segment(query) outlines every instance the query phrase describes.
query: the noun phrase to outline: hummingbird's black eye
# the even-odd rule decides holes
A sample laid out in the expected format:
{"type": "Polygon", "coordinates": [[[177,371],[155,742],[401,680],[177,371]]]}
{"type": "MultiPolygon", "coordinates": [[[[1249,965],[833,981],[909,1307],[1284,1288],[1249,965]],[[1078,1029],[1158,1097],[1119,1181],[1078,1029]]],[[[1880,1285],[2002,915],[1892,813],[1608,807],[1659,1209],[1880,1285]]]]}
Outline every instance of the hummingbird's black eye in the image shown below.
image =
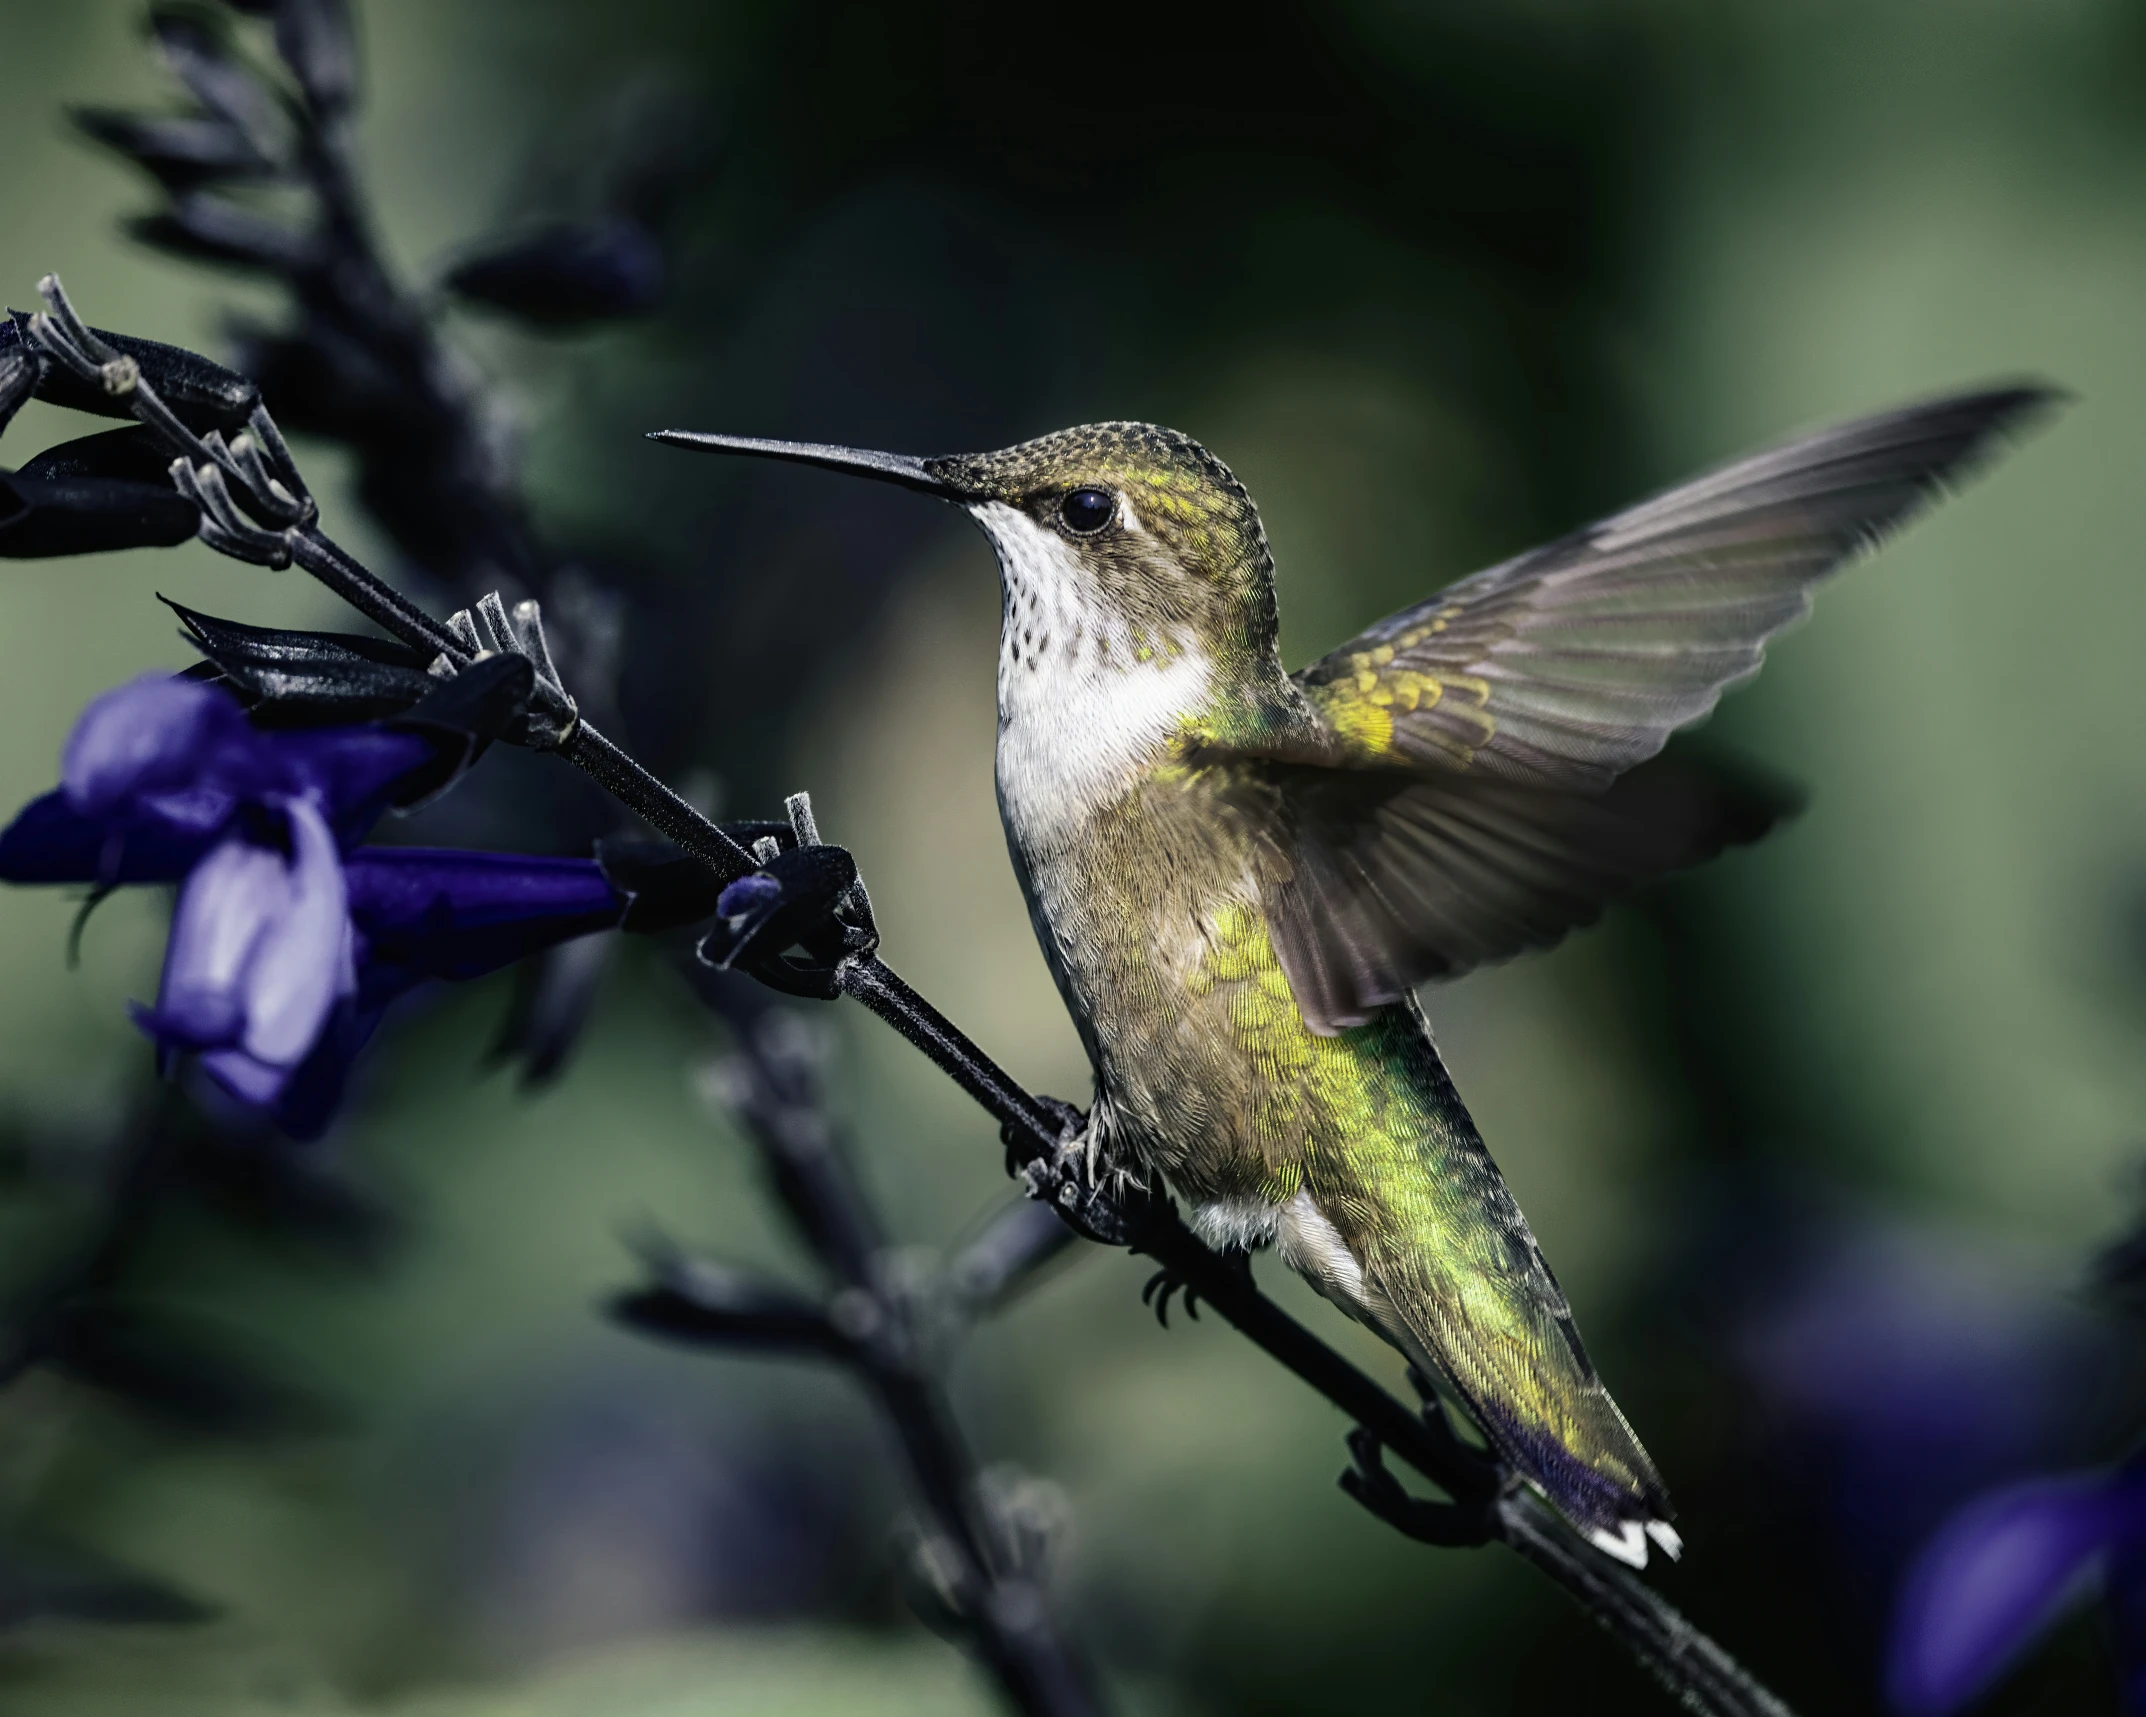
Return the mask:
{"type": "Polygon", "coordinates": [[[1060,504],[1060,516],[1066,528],[1075,535],[1092,535],[1109,525],[1116,517],[1116,504],[1113,496],[1107,491],[1090,486],[1068,492],[1060,504]]]}

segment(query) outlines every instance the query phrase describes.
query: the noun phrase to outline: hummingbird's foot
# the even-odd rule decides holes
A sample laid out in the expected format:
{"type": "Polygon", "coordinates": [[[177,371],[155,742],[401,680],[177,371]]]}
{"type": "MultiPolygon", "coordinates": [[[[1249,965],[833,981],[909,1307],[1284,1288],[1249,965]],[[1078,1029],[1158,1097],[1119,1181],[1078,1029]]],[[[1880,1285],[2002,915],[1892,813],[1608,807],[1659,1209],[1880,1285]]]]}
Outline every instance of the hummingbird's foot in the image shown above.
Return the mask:
{"type": "Polygon", "coordinates": [[[1038,1099],[1059,1121],[1059,1142],[1052,1154],[1017,1160],[1016,1139],[1011,1127],[1001,1131],[1009,1152],[1008,1169],[1023,1180],[1028,1196],[1051,1205],[1067,1223],[1086,1238],[1108,1245],[1126,1247],[1135,1244],[1145,1223],[1153,1194],[1140,1179],[1104,1163],[1088,1115],[1073,1105],[1052,1097],[1038,1099]]]}
{"type": "Polygon", "coordinates": [[[1339,1476],[1340,1488],[1373,1515],[1414,1540],[1444,1547],[1474,1547],[1488,1542],[1495,1534],[1493,1505],[1497,1492],[1448,1502],[1436,1502],[1411,1495],[1383,1464],[1383,1447],[1370,1432],[1358,1426],[1346,1436],[1352,1465],[1339,1476]]]}
{"type": "MultiPolygon", "coordinates": [[[[1050,1114],[1056,1123],[1059,1154],[1077,1148],[1091,1155],[1087,1112],[1072,1103],[1048,1095],[1038,1094],[1034,1101],[1050,1114]]],[[[1019,1177],[1031,1166],[1031,1160],[1017,1156],[1018,1146],[1014,1130],[1009,1126],[1001,1128],[1001,1139],[1007,1150],[1007,1173],[1019,1177]]]]}
{"type": "MultiPolygon", "coordinates": [[[[1182,1295],[1181,1303],[1188,1316],[1197,1319],[1200,1296],[1197,1287],[1167,1265],[1155,1271],[1144,1286],[1142,1293],[1143,1304],[1151,1304],[1162,1327],[1168,1329],[1168,1313],[1172,1295],[1182,1295]]],[[[1245,1249],[1231,1247],[1219,1254],[1249,1285],[1251,1281],[1251,1253],[1245,1249]]]]}

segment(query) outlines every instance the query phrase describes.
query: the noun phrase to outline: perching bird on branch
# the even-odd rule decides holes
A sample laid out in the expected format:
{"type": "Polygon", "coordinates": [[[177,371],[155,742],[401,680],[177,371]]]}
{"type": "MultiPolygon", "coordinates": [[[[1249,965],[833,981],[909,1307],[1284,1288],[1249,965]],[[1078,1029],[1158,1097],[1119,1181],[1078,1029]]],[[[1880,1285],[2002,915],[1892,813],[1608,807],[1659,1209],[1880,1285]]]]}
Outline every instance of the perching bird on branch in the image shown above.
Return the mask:
{"type": "Polygon", "coordinates": [[[1412,988],[1556,941],[1625,889],[1762,834],[1778,808],[1726,776],[1657,753],[1758,667],[1768,638],[1808,613],[1813,587],[2050,402],[2043,389],[2011,387],[1944,398],[1834,427],[1733,464],[1473,577],[1382,621],[1294,676],[1280,665],[1272,559],[1253,500],[1222,462],[1182,433],[1134,422],[1078,427],[995,453],[929,458],[679,431],[657,439],[850,471],[916,488],[966,508],[995,545],[1004,594],[996,784],[1010,849],[1043,951],[1096,1069],[1090,1162],[1162,1173],[1213,1245],[1276,1248],[1292,1267],[1450,1388],[1500,1455],[1606,1551],[1642,1566],[1650,1543],[1678,1552],[1663,1482],[1587,1356],[1567,1302],[1438,1057],[1412,988]]]}

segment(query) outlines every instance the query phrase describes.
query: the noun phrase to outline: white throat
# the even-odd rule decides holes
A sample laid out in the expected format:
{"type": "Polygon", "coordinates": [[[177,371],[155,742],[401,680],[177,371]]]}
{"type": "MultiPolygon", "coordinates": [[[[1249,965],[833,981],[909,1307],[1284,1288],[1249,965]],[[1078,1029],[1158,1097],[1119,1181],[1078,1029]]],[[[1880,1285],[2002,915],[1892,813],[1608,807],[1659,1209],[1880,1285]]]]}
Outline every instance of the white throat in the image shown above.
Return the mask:
{"type": "Polygon", "coordinates": [[[1087,598],[1088,578],[1069,542],[1013,507],[988,502],[970,509],[997,549],[1005,597],[997,685],[999,722],[997,776],[1002,810],[1015,837],[1029,847],[1073,826],[1132,787],[1186,719],[1205,704],[1213,672],[1209,656],[1189,639],[1137,640],[1116,613],[1087,598]]]}

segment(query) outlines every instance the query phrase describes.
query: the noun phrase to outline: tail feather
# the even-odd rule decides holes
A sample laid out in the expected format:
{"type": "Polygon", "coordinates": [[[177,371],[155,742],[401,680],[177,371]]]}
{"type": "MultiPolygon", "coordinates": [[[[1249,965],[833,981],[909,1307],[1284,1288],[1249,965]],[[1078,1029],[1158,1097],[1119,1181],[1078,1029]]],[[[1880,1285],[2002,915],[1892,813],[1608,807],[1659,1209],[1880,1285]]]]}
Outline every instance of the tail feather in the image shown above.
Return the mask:
{"type": "Polygon", "coordinates": [[[1648,1454],[1588,1360],[1566,1302],[1537,1254],[1540,1278],[1470,1283],[1466,1294],[1450,1292],[1418,1268],[1375,1268],[1370,1272],[1386,1302],[1377,1326],[1426,1374],[1444,1382],[1496,1452],[1599,1548],[1636,1567],[1645,1567],[1650,1543],[1673,1558],[1682,1552],[1666,1490],[1648,1454]]]}
{"type": "Polygon", "coordinates": [[[1399,1347],[1426,1375],[1441,1379],[1500,1456],[1602,1550],[1643,1567],[1650,1544],[1673,1556],[1681,1549],[1665,1488],[1651,1460],[1593,1368],[1565,1297],[1512,1197],[1455,1096],[1414,1148],[1404,1153],[1324,1153],[1307,1163],[1305,1192],[1361,1271],[1353,1283],[1307,1268],[1330,1293],[1399,1347]]]}

